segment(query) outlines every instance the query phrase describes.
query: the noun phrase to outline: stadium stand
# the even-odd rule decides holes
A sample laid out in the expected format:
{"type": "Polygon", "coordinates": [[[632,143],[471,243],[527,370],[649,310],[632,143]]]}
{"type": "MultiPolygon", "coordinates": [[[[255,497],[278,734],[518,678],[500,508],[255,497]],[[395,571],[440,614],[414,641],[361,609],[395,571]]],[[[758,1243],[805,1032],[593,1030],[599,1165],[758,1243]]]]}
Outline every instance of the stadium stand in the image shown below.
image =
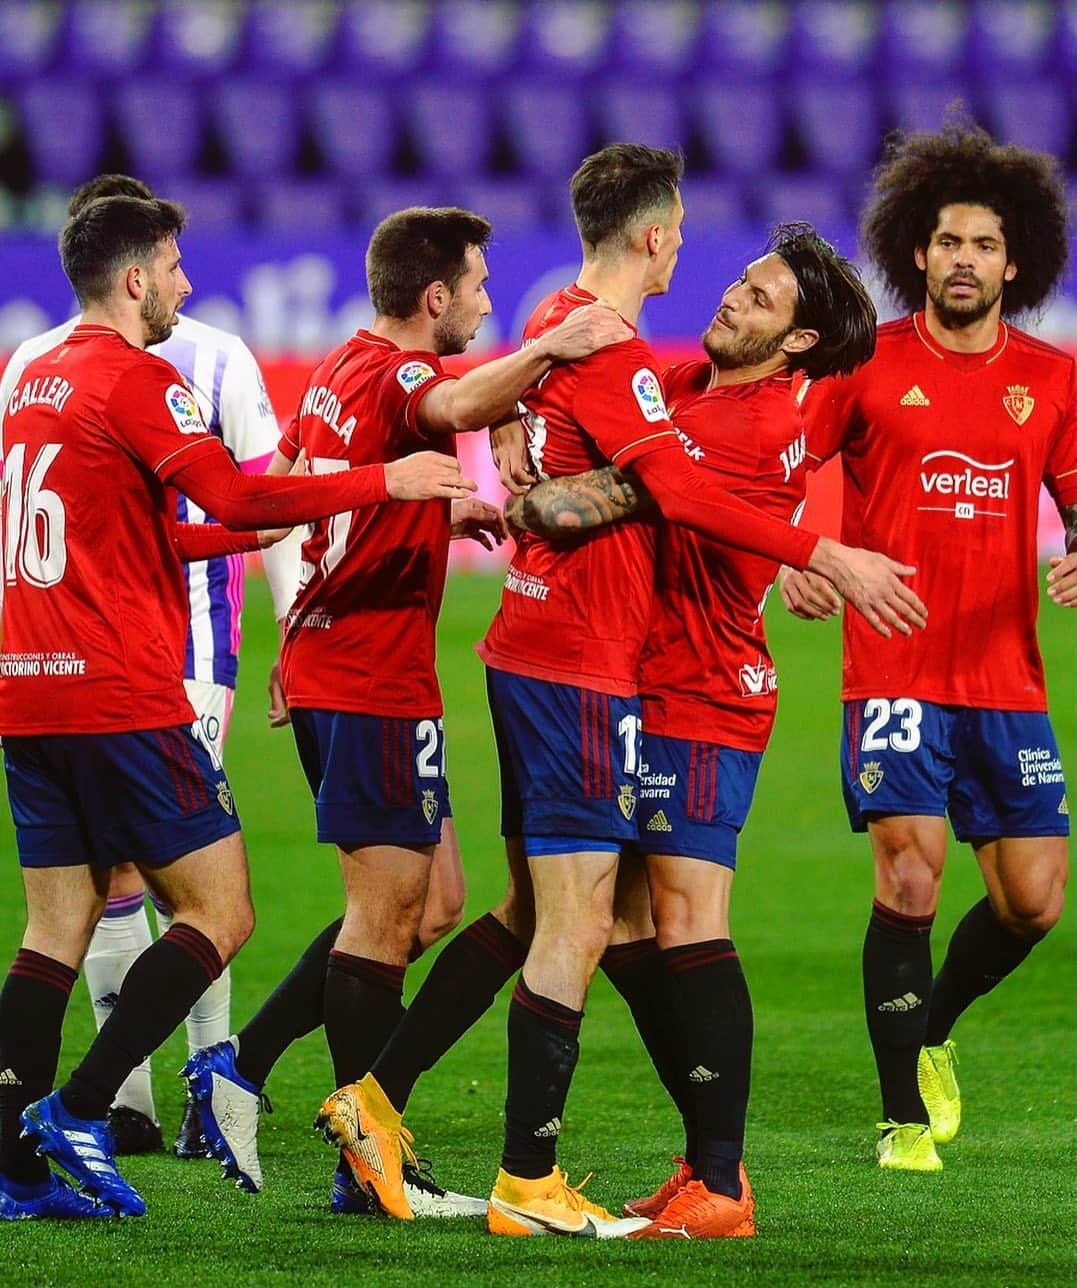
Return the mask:
{"type": "Polygon", "coordinates": [[[998,136],[1053,152],[1076,173],[1077,0],[497,0],[8,0],[0,11],[0,191],[0,220],[8,227],[55,220],[59,194],[100,169],[131,170],[160,185],[166,177],[207,215],[271,228],[362,225],[394,195],[430,193],[435,201],[484,194],[512,228],[563,222],[563,203],[551,198],[586,151],[617,136],[681,146],[713,221],[782,212],[799,195],[815,210],[850,216],[888,128],[934,128],[957,97],[998,136]]]}

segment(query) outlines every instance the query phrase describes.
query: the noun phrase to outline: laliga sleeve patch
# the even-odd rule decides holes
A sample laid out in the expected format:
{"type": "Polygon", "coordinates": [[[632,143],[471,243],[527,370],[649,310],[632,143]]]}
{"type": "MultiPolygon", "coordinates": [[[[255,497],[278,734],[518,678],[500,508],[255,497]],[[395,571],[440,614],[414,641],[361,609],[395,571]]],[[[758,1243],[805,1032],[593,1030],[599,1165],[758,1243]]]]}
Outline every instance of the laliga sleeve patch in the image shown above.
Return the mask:
{"type": "Polygon", "coordinates": [[[668,414],[665,405],[661,385],[655,374],[649,368],[641,368],[632,376],[632,391],[645,420],[652,423],[668,419],[668,414]]]}
{"type": "Polygon", "coordinates": [[[193,395],[186,387],[178,384],[171,384],[165,392],[166,406],[180,432],[186,434],[203,434],[207,432],[193,395]]]}
{"type": "Polygon", "coordinates": [[[396,378],[405,391],[409,393],[436,375],[434,369],[426,363],[419,360],[413,360],[401,365],[396,374],[396,378]]]}

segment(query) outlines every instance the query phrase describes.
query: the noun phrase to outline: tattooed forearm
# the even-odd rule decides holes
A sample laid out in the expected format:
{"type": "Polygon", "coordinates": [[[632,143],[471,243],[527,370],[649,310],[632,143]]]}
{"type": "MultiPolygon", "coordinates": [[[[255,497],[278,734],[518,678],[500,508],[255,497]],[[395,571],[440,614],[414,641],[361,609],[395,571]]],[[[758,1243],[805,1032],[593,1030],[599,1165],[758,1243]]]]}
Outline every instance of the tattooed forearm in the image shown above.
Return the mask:
{"type": "Polygon", "coordinates": [[[1073,505],[1059,506],[1059,512],[1065,529],[1065,547],[1068,554],[1077,551],[1077,504],[1073,505]]]}
{"type": "Polygon", "coordinates": [[[631,515],[654,509],[654,503],[646,489],[638,479],[624,475],[613,465],[575,476],[547,480],[533,487],[525,496],[513,498],[506,512],[507,517],[516,526],[551,539],[566,539],[577,533],[616,523],[631,515]]]}

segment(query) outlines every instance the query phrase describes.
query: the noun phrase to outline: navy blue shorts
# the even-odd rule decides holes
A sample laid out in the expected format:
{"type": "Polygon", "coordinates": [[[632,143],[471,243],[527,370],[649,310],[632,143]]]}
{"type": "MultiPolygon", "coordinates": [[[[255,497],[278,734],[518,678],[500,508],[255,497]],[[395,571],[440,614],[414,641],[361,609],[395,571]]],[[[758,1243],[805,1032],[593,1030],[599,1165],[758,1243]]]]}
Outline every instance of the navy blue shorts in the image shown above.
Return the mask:
{"type": "Polygon", "coordinates": [[[367,845],[430,846],[439,842],[443,820],[452,814],[445,771],[445,742],[442,718],[436,717],[415,720],[330,711],[292,709],[292,726],[299,756],[315,800],[318,841],[352,849],[367,845]]]}
{"type": "Polygon", "coordinates": [[[159,867],[238,831],[240,824],[226,775],[187,725],[156,730],[102,734],[61,734],[5,737],[3,749],[10,806],[15,824],[20,864],[24,867],[61,867],[91,864],[106,868],[125,860],[159,867]]]}
{"type": "Polygon", "coordinates": [[[1069,835],[1068,809],[1059,750],[1047,713],[943,706],[907,698],[880,698],[846,702],[841,754],[843,789],[852,830],[864,832],[870,815],[921,815],[942,817],[948,814],[957,840],[1069,835]]]}
{"type": "Polygon", "coordinates": [[[506,837],[523,836],[528,853],[553,852],[537,838],[581,838],[580,849],[615,848],[637,840],[637,778],[642,725],[639,698],[624,698],[487,668],[487,687],[501,774],[501,832],[506,837]]]}
{"type": "Polygon", "coordinates": [[[639,848],[644,854],[668,854],[710,861],[735,869],[737,837],[747,820],[763,755],[710,743],[646,733],[644,763],[640,764],[639,789],[639,848]]]}

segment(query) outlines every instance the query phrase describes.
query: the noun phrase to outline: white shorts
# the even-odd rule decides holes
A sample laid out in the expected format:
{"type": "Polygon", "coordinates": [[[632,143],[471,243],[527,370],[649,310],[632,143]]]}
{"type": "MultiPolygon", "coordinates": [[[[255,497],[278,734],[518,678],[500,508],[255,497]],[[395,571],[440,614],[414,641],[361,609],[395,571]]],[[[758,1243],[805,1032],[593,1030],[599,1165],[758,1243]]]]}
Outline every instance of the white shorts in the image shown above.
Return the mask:
{"type": "Polygon", "coordinates": [[[196,719],[191,732],[207,748],[215,762],[215,766],[219,768],[223,759],[223,746],[230,720],[235,694],[233,689],[227,686],[193,679],[185,679],[184,684],[188,698],[194,708],[196,719]]]}

